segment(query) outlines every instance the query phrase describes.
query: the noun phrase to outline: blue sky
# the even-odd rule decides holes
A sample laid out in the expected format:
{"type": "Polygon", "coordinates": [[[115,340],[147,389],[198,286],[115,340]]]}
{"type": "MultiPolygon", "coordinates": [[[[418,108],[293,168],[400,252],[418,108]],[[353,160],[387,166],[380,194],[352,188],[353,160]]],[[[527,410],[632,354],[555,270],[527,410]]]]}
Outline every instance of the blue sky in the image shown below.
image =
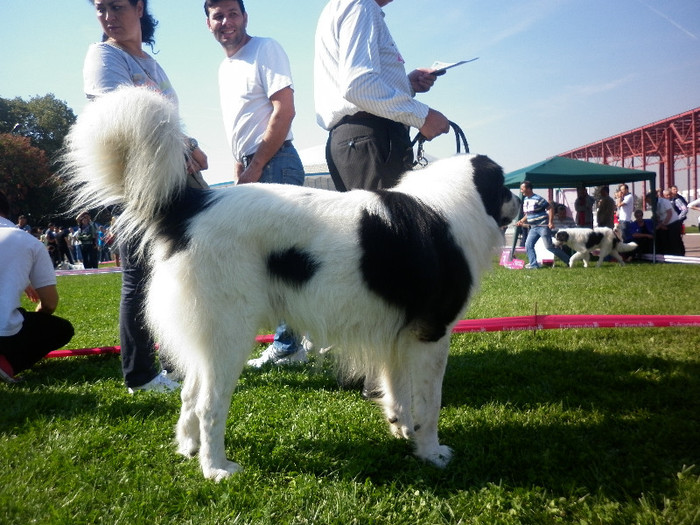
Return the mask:
{"type": "MultiPolygon", "coordinates": [[[[700,0],[395,0],[384,8],[386,20],[409,69],[431,65],[435,60],[450,62],[480,56],[478,61],[450,70],[421,100],[440,111],[463,128],[473,152],[487,154],[510,172],[553,155],[700,106],[700,0]]],[[[0,98],[53,94],[79,114],[85,103],[82,91],[82,63],[88,45],[102,35],[89,0],[2,0],[0,7],[0,98]]],[[[213,183],[231,180],[232,164],[219,112],[217,70],[224,53],[206,28],[201,0],[150,0],[151,10],[160,23],[156,36],[156,56],[173,83],[180,99],[182,117],[188,132],[197,138],[209,156],[210,169],[204,176],[213,183]]],[[[326,133],[316,124],[313,103],[313,38],[316,20],[326,0],[248,0],[249,34],[277,38],[290,56],[295,85],[297,116],[293,125],[296,147],[301,151],[325,143],[326,133]]],[[[454,152],[454,138],[441,137],[426,145],[426,153],[440,157],[454,152]]]]}

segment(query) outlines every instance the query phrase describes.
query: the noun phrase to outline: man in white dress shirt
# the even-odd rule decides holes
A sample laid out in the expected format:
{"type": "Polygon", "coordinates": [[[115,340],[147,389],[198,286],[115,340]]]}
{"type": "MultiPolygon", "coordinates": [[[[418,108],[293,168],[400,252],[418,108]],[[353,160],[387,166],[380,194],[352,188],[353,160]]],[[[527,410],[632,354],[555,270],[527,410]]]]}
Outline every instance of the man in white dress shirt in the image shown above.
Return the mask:
{"type": "Polygon", "coordinates": [[[406,75],[403,59],[394,42],[386,25],[382,8],[392,0],[330,0],[320,16],[316,30],[314,74],[315,88],[315,105],[318,123],[330,133],[325,151],[330,173],[338,191],[345,191],[356,188],[372,189],[387,188],[396,184],[401,174],[412,165],[413,157],[408,128],[413,127],[429,140],[450,130],[449,121],[443,114],[414,99],[416,93],[428,91],[437,79],[430,69],[417,69],[406,75]]]}

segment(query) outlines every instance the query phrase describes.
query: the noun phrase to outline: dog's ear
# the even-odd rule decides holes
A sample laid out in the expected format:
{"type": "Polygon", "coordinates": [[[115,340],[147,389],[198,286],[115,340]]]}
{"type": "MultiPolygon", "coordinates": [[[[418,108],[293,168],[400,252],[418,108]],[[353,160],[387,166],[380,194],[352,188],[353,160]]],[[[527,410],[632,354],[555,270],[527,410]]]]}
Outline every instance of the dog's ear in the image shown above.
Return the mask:
{"type": "Polygon", "coordinates": [[[502,206],[508,196],[503,192],[504,186],[504,177],[502,168],[489,158],[483,155],[476,155],[471,161],[473,172],[473,180],[487,213],[500,225],[502,221],[502,206]]]}
{"type": "Polygon", "coordinates": [[[558,231],[555,236],[556,239],[561,242],[567,242],[569,238],[569,234],[567,232],[563,231],[558,231]]]}

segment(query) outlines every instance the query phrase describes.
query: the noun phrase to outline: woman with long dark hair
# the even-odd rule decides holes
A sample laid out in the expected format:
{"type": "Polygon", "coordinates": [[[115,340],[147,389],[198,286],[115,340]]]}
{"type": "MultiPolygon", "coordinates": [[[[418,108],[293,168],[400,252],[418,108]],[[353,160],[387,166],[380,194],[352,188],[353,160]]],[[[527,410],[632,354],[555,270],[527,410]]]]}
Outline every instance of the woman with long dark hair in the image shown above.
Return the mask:
{"type": "MultiPolygon", "coordinates": [[[[143,44],[147,44],[152,50],[155,42],[154,35],[157,22],[149,12],[147,0],[91,0],[103,32],[102,42],[90,45],[85,59],[83,72],[85,93],[90,100],[124,85],[139,86],[157,91],[177,104],[177,96],[167,75],[154,58],[144,51],[143,44]]],[[[172,391],[180,385],[168,377],[167,372],[161,370],[156,357],[155,344],[146,327],[143,313],[148,270],[144,263],[132,254],[132,246],[136,246],[136,239],[120,239],[119,247],[122,266],[122,286],[119,321],[122,367],[125,382],[131,394],[137,390],[172,391]]],[[[189,156],[182,161],[187,163],[191,186],[203,188],[207,187],[199,172],[207,168],[207,157],[199,148],[195,139],[188,139],[189,156]]]]}

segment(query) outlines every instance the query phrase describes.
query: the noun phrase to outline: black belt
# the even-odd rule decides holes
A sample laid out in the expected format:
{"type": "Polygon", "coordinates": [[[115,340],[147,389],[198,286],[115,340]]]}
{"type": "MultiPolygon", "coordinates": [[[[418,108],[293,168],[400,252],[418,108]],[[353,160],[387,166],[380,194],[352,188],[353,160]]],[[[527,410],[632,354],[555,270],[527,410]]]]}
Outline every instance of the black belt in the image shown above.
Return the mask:
{"type": "Polygon", "coordinates": [[[362,111],[353,114],[344,116],[339,123],[350,122],[369,119],[378,119],[383,118],[368,112],[362,111]]]}
{"type": "MultiPolygon", "coordinates": [[[[255,153],[251,153],[253,154],[247,155],[242,157],[241,161],[243,164],[246,169],[254,157],[255,153]]],[[[289,147],[293,145],[293,144],[292,140],[285,140],[280,148],[281,149],[285,147],[289,147]]]]}
{"type": "Polygon", "coordinates": [[[389,120],[378,116],[368,112],[360,111],[356,113],[351,115],[347,115],[341,118],[341,120],[331,128],[334,129],[344,124],[351,123],[360,122],[370,120],[386,120],[390,122],[389,120]]]}
{"type": "Polygon", "coordinates": [[[368,124],[371,122],[382,123],[387,126],[402,126],[408,129],[408,127],[401,123],[384,117],[378,116],[368,112],[361,111],[351,115],[347,115],[341,118],[341,120],[328,131],[332,131],[344,124],[363,123],[368,124]]]}

